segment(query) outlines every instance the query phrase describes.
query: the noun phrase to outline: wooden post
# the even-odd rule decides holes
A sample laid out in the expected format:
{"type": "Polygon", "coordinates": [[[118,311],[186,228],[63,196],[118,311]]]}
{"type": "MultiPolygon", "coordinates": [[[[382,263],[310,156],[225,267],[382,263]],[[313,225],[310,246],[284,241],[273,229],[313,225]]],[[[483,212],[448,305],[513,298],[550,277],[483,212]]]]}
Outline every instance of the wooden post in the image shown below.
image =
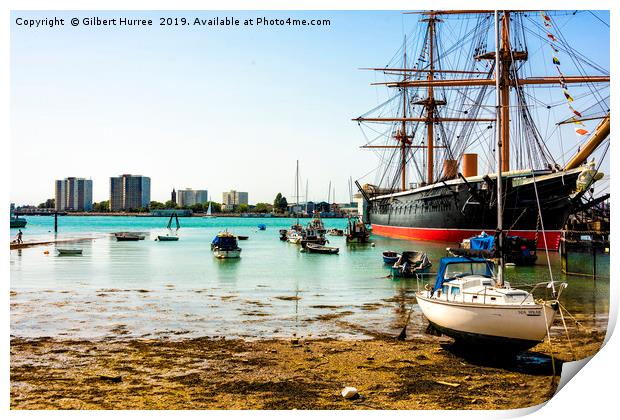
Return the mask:
{"type": "Polygon", "coordinates": [[[54,232],[57,233],[58,231],[58,211],[54,212],[54,232]]]}

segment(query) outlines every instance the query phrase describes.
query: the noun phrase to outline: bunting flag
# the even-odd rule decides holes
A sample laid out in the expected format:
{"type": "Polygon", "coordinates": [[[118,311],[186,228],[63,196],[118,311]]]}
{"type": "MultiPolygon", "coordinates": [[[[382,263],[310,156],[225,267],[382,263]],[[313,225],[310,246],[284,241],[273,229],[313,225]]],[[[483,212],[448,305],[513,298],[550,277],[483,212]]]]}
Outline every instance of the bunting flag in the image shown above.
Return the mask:
{"type": "Polygon", "coordinates": [[[552,53],[552,60],[558,73],[558,80],[567,102],[567,106],[574,116],[567,121],[573,124],[577,135],[582,136],[589,134],[589,131],[584,128],[584,123],[576,118],[577,117],[581,118],[582,114],[574,108],[571,104],[574,100],[569,91],[566,79],[560,68],[560,61],[558,57],[559,51],[555,44],[557,41],[556,37],[549,31],[552,28],[551,19],[543,10],[540,14],[544,25],[546,29],[546,35],[551,42],[548,43],[553,52],[552,53]]]}
{"type": "Polygon", "coordinates": [[[569,108],[576,116],[581,117],[582,117],[582,114],[576,110],[569,104],[568,105],[569,108]]]}

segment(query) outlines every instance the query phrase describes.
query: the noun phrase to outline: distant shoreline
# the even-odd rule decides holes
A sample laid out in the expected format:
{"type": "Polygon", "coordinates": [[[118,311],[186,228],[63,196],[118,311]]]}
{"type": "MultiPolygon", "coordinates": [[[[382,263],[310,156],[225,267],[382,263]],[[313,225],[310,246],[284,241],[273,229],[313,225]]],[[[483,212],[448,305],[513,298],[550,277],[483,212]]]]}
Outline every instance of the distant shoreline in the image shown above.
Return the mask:
{"type": "MultiPolygon", "coordinates": [[[[68,213],[58,216],[83,216],[87,217],[92,216],[115,216],[138,217],[150,217],[169,218],[171,215],[155,215],[148,213],[116,212],[66,212],[68,213]]],[[[250,213],[246,217],[241,214],[229,213],[218,213],[211,215],[218,218],[240,217],[241,218],[255,218],[259,219],[266,218],[293,218],[298,217],[293,215],[281,215],[271,214],[271,216],[250,213]]],[[[195,213],[189,216],[179,214],[178,217],[196,217],[200,218],[206,216],[206,213],[195,213]]],[[[20,217],[29,217],[38,216],[41,214],[34,214],[20,213],[20,217]]],[[[346,216],[337,216],[335,217],[322,217],[325,218],[346,218],[346,216]]],[[[300,215],[299,218],[310,218],[313,216],[304,216],[300,215]]],[[[53,216],[53,213],[50,214],[41,216],[53,216]]]]}

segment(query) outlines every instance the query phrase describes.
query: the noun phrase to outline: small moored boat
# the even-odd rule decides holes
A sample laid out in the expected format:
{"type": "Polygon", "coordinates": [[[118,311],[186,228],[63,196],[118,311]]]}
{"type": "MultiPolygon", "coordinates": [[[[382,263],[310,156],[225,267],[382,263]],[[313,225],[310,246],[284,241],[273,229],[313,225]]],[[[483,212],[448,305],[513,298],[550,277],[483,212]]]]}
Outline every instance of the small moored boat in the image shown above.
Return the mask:
{"type": "Polygon", "coordinates": [[[63,248],[59,248],[57,249],[58,255],[82,255],[82,249],[73,249],[63,248]]]}
{"type": "Polygon", "coordinates": [[[22,228],[26,226],[27,222],[28,221],[24,218],[19,217],[11,215],[10,220],[10,228],[22,228]]]}
{"type": "Polygon", "coordinates": [[[239,240],[248,240],[249,236],[238,235],[237,238],[239,240]]]}
{"type": "Polygon", "coordinates": [[[384,251],[382,254],[383,260],[385,264],[388,264],[393,265],[399,259],[401,255],[394,251],[384,251]]]}
{"type": "Polygon", "coordinates": [[[237,238],[236,236],[229,232],[225,231],[226,232],[220,232],[213,240],[211,244],[211,249],[215,257],[220,259],[235,258],[240,258],[241,248],[238,247],[237,238]]]}
{"type": "Polygon", "coordinates": [[[416,276],[416,274],[427,273],[432,265],[426,254],[426,253],[418,251],[404,251],[391,268],[391,273],[393,277],[411,278],[416,276]]]}
{"type": "Polygon", "coordinates": [[[258,224],[258,226],[257,226],[259,230],[263,231],[266,230],[266,225],[264,224],[258,224]]]}
{"type": "Polygon", "coordinates": [[[344,236],[344,231],[341,229],[333,228],[329,230],[328,233],[331,236],[344,236]]]}
{"type": "MultiPolygon", "coordinates": [[[[124,233],[126,234],[116,234],[115,237],[117,241],[137,241],[141,240],[140,235],[133,234],[130,234],[124,233]]],[[[141,238],[144,239],[144,237],[141,238]]]]}
{"type": "Polygon", "coordinates": [[[164,242],[171,241],[178,241],[179,239],[179,237],[178,236],[160,235],[158,237],[157,235],[156,241],[164,242]]]}
{"type": "Polygon", "coordinates": [[[306,245],[306,249],[309,253],[326,254],[338,254],[339,250],[339,248],[315,244],[313,243],[307,243],[306,245]]]}

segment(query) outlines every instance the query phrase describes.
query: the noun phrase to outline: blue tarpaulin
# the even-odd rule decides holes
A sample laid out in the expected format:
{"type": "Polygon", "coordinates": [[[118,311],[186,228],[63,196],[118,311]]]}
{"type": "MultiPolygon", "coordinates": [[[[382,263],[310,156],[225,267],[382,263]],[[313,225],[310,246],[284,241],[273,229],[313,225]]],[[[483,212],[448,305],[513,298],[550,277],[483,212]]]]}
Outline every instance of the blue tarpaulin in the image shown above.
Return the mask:
{"type": "Polygon", "coordinates": [[[440,264],[439,269],[437,274],[435,286],[433,290],[434,291],[441,288],[443,284],[446,270],[448,265],[453,264],[480,263],[485,263],[486,267],[484,273],[480,273],[479,271],[472,272],[471,274],[483,274],[489,276],[491,276],[493,272],[493,262],[483,258],[466,257],[462,257],[445,257],[440,260],[440,264]]]}
{"type": "Polygon", "coordinates": [[[489,235],[483,231],[480,235],[470,238],[470,250],[492,250],[494,243],[494,236],[489,235]]]}
{"type": "Polygon", "coordinates": [[[236,246],[236,239],[235,237],[227,236],[219,237],[221,236],[217,236],[213,239],[212,244],[214,245],[222,247],[232,247],[236,246]]]}

